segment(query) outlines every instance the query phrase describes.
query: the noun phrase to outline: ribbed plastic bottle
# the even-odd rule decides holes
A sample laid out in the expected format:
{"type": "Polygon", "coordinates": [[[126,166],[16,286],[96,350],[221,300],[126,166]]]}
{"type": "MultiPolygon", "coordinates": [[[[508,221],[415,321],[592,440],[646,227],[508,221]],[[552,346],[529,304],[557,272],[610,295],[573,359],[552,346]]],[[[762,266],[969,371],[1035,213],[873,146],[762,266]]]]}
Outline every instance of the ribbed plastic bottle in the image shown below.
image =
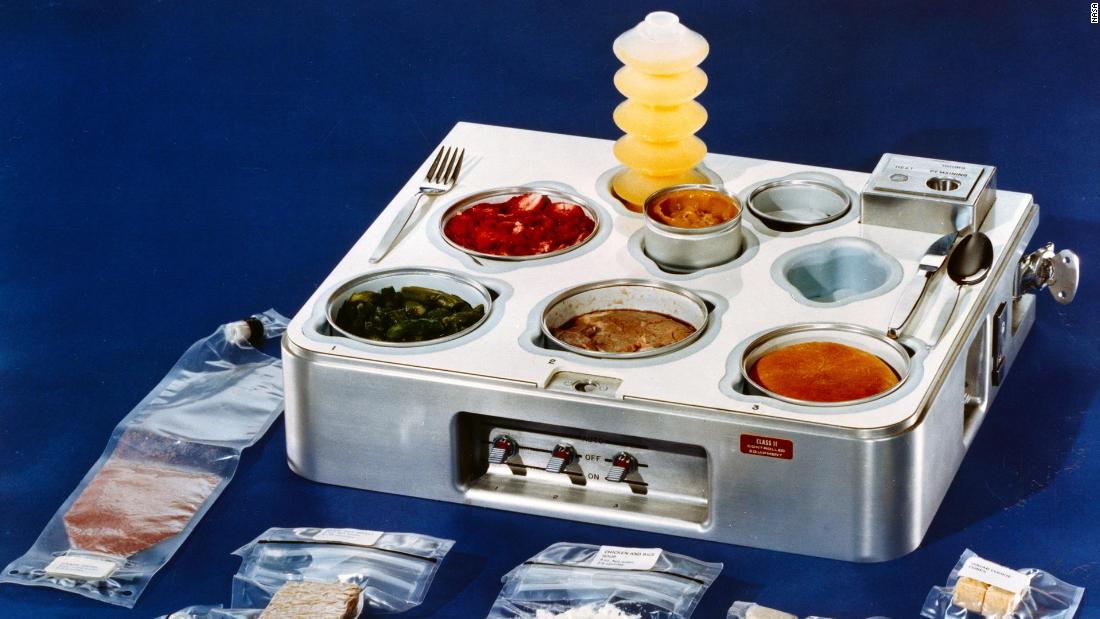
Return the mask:
{"type": "Polygon", "coordinates": [[[695,99],[707,86],[707,76],[698,66],[708,54],[709,46],[704,38],[681,24],[675,14],[661,11],[650,13],[643,22],[618,37],[613,44],[613,52],[624,65],[614,76],[615,87],[628,99],[615,108],[613,120],[625,134],[614,144],[614,156],[628,168],[612,178],[612,190],[632,210],[639,211],[646,198],[655,191],[676,184],[708,182],[708,178],[696,169],[706,154],[706,145],[695,134],[707,121],[707,111],[695,99]]]}

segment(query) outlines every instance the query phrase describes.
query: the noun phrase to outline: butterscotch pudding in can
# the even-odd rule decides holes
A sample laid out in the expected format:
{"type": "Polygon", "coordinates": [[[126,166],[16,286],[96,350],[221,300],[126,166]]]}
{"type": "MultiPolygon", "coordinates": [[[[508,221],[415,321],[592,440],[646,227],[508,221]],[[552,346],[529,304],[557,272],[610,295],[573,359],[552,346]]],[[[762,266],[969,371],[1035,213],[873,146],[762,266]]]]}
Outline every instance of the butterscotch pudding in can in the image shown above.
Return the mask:
{"type": "Polygon", "coordinates": [[[647,198],[644,207],[645,223],[645,250],[648,256],[663,267],[673,270],[690,271],[718,265],[736,258],[742,249],[741,220],[742,209],[737,197],[716,185],[692,184],[674,186],[656,192],[647,198]]]}

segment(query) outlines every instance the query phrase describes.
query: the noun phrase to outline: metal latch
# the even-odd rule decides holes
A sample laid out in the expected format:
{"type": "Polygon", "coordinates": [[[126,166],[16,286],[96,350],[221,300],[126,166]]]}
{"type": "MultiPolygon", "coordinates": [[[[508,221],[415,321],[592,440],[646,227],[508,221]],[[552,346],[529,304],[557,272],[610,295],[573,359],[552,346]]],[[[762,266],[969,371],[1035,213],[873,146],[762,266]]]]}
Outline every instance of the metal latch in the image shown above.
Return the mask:
{"type": "Polygon", "coordinates": [[[1018,298],[1024,294],[1036,292],[1047,287],[1056,301],[1062,304],[1068,304],[1073,300],[1078,286],[1080,265],[1079,257],[1070,250],[1062,250],[1056,253],[1053,242],[1021,258],[1014,296],[1018,298]]]}
{"type": "Polygon", "coordinates": [[[551,376],[546,387],[548,389],[567,392],[582,393],[600,397],[617,399],[617,392],[622,383],[620,379],[609,377],[589,375],[566,371],[558,371],[551,376]]]}

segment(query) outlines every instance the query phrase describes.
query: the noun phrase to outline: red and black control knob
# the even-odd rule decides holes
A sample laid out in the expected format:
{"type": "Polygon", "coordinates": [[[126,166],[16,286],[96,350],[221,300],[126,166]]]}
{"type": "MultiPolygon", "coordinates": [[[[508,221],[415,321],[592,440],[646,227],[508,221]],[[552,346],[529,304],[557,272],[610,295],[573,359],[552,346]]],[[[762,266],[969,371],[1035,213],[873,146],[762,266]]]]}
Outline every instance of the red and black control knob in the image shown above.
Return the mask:
{"type": "Polygon", "coordinates": [[[559,443],[554,448],[545,469],[549,473],[555,474],[562,473],[565,468],[574,463],[577,459],[577,451],[573,446],[567,443],[559,443]]]}
{"type": "Polygon", "coordinates": [[[630,474],[638,470],[638,461],[634,456],[627,452],[621,451],[612,458],[612,465],[610,470],[605,477],[605,480],[611,482],[621,482],[630,474]]]}
{"type": "Polygon", "coordinates": [[[499,464],[503,463],[518,452],[519,448],[518,444],[513,438],[506,434],[501,434],[493,438],[489,452],[489,464],[499,464]]]}

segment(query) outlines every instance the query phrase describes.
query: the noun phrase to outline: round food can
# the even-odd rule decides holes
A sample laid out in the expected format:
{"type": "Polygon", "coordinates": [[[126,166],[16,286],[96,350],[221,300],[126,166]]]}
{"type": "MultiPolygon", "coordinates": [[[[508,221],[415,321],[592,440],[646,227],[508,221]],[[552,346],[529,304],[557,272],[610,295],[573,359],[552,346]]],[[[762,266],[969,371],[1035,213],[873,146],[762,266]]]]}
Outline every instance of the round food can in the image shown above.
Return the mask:
{"type": "MultiPolygon", "coordinates": [[[[339,285],[329,296],[326,306],[326,316],[329,324],[335,332],[350,339],[372,345],[396,348],[407,348],[447,342],[463,336],[477,329],[486,321],[493,307],[493,297],[489,290],[479,282],[462,274],[442,269],[414,267],[376,271],[356,276],[339,285]],[[453,311],[445,311],[438,321],[453,320],[454,327],[424,337],[408,338],[372,336],[345,316],[349,304],[357,301],[358,294],[371,296],[375,294],[387,294],[392,302],[413,305],[432,304],[432,297],[438,297],[436,305],[450,305],[453,311]],[[417,294],[419,301],[395,296],[417,294]],[[467,312],[462,321],[455,318],[460,311],[467,312]]],[[[415,317],[411,314],[404,317],[411,326],[414,320],[436,320],[429,314],[415,317]]],[[[384,312],[391,317],[392,312],[384,312]]]]}
{"type": "Polygon", "coordinates": [[[482,260],[521,261],[550,258],[578,249],[594,238],[599,231],[600,221],[599,213],[582,196],[554,187],[542,185],[528,185],[495,188],[468,195],[448,206],[439,222],[439,234],[447,244],[458,251],[482,260]],[[490,224],[478,219],[478,215],[489,218],[490,224]],[[501,234],[501,227],[510,230],[510,234],[501,234]]]}
{"type": "MultiPolygon", "coordinates": [[[[802,323],[781,327],[761,335],[747,345],[742,355],[740,369],[749,393],[763,395],[782,401],[805,406],[826,407],[850,406],[872,401],[886,396],[900,388],[909,377],[912,362],[909,352],[899,344],[882,333],[862,326],[843,323],[802,323]],[[875,360],[893,374],[891,382],[857,397],[810,397],[785,391],[774,385],[770,385],[756,372],[757,364],[770,354],[807,345],[831,345],[829,350],[822,351],[804,348],[803,361],[819,370],[816,376],[804,378],[802,387],[828,387],[830,382],[845,383],[845,378],[839,371],[834,375],[830,367],[848,363],[838,356],[833,348],[840,346],[875,360]]],[[[781,369],[787,374],[798,377],[798,368],[789,365],[781,369]]]]}
{"type": "Polygon", "coordinates": [[[565,290],[548,302],[541,317],[541,329],[544,336],[554,347],[590,357],[609,359],[632,359],[650,357],[678,350],[697,340],[708,326],[710,311],[703,299],[690,290],[664,282],[640,279],[617,279],[585,284],[565,290]],[[612,315],[625,313],[632,319],[641,318],[637,324],[617,323],[612,315]],[[581,324],[576,321],[602,313],[602,318],[581,324]],[[577,332],[576,327],[586,335],[577,339],[577,332]],[[608,330],[602,333],[601,321],[605,322],[608,330]],[[624,340],[630,337],[636,338],[634,344],[624,340]],[[679,336],[673,332],[682,327],[679,336]],[[611,345],[602,347],[601,341],[611,345]]]}
{"type": "Polygon", "coordinates": [[[660,265],[674,270],[691,271],[718,265],[734,259],[740,254],[743,241],[741,231],[742,208],[738,198],[720,186],[701,184],[674,185],[656,192],[647,198],[643,210],[645,217],[645,253],[660,265]]]}

